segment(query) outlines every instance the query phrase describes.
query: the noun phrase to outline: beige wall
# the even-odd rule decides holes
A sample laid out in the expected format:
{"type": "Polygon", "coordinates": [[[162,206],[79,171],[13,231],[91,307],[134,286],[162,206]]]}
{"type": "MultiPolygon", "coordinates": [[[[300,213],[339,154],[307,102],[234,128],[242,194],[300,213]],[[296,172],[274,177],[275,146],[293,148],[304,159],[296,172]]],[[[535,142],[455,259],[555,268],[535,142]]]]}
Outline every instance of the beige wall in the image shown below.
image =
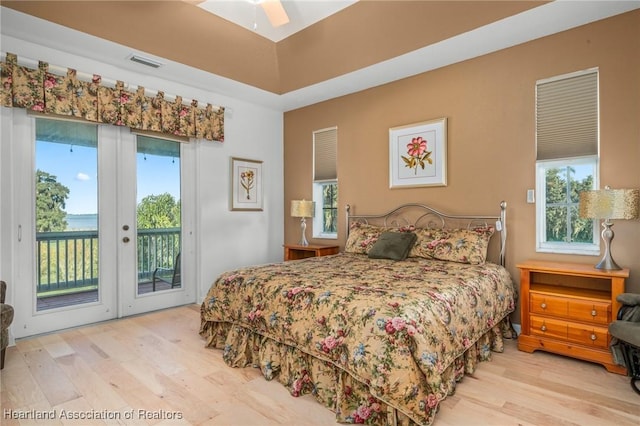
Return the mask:
{"type": "MultiPolygon", "coordinates": [[[[600,181],[602,186],[640,188],[640,10],[622,15],[389,84],[286,113],[284,121],[284,154],[285,214],[291,200],[312,197],[312,131],[332,126],[338,126],[339,205],[341,209],[349,202],[358,213],[381,213],[402,203],[421,202],[451,213],[497,213],[500,200],[508,201],[508,237],[507,266],[517,283],[520,279],[515,264],[529,258],[597,264],[599,257],[540,254],[535,252],[535,205],[526,203],[526,190],[535,187],[534,88],[536,80],[588,68],[600,67],[600,136],[601,150],[600,181]],[[441,117],[448,118],[448,186],[389,190],[388,165],[388,129],[392,127],[441,117]]],[[[640,221],[616,221],[612,253],[617,262],[632,270],[626,290],[640,292],[640,221]]],[[[296,242],[299,236],[299,222],[285,215],[285,242],[296,242]]],[[[344,245],[344,217],[341,210],[339,244],[344,245]]],[[[322,240],[311,240],[316,243],[328,243],[322,240]]]]}
{"type": "Polygon", "coordinates": [[[547,1],[392,1],[359,1],[347,8],[276,43],[195,6],[192,1],[43,1],[3,1],[1,5],[71,28],[172,60],[275,93],[285,93],[356,70],[428,45],[457,34],[468,31],[544,4],[547,1]],[[439,18],[424,26],[424,18],[433,16],[439,18]],[[168,30],[168,26],[156,23],[167,23],[178,31],[168,30]],[[332,63],[333,67],[322,67],[326,63],[332,63]]]}

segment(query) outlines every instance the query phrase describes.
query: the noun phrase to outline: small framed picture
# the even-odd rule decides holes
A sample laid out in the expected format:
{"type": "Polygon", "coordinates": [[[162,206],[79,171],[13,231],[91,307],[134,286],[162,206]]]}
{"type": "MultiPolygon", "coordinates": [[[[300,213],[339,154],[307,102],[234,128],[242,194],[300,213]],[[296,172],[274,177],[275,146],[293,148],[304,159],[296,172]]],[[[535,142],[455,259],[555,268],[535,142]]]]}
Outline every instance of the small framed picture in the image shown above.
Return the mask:
{"type": "Polygon", "coordinates": [[[233,211],[263,211],[263,205],[262,161],[231,157],[231,186],[230,209],[233,211]]]}
{"type": "Polygon", "coordinates": [[[446,118],[439,119],[390,128],[389,133],[390,188],[433,186],[447,186],[447,149],[446,118]]]}

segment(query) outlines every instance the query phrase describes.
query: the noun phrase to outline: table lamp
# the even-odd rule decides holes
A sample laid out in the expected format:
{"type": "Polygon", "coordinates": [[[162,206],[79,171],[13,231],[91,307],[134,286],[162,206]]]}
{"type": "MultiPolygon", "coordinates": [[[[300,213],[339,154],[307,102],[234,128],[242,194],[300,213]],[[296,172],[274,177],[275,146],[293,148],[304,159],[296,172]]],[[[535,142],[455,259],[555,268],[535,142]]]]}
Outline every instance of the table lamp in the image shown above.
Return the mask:
{"type": "Polygon", "coordinates": [[[302,231],[301,239],[298,245],[308,246],[309,244],[306,238],[306,218],[310,218],[314,216],[315,204],[313,201],[299,200],[292,200],[291,205],[291,216],[301,218],[301,233],[302,231]]]}
{"type": "Polygon", "coordinates": [[[612,189],[607,186],[602,190],[598,190],[584,191],[580,193],[579,211],[580,217],[591,219],[604,219],[603,225],[602,238],[605,244],[605,252],[603,258],[595,267],[596,269],[613,270],[618,270],[623,269],[616,264],[611,255],[611,242],[614,237],[611,220],[618,219],[636,219],[639,217],[640,195],[640,189],[612,189]]]}

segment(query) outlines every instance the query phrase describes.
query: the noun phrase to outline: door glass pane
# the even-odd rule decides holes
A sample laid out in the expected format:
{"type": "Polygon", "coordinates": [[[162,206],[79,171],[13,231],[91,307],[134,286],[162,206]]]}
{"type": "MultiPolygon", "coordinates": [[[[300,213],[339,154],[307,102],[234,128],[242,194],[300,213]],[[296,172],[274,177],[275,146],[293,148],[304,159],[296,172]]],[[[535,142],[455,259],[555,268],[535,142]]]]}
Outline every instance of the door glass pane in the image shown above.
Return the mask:
{"type": "Polygon", "coordinates": [[[137,209],[136,213],[137,235],[138,294],[181,288],[181,264],[180,260],[181,244],[180,162],[180,144],[176,142],[142,136],[137,136],[137,209]]]}
{"type": "Polygon", "coordinates": [[[35,206],[36,230],[36,290],[38,311],[98,301],[98,286],[98,213],[97,155],[97,125],[42,119],[36,119],[35,206]]]}

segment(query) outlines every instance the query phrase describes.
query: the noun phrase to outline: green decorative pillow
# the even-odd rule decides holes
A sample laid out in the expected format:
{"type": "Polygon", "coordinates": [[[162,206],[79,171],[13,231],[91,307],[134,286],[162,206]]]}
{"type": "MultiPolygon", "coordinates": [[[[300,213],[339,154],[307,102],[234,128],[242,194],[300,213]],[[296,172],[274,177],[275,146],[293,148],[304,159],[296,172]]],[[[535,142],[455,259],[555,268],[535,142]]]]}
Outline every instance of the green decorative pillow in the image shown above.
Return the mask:
{"type": "Polygon", "coordinates": [[[383,259],[402,260],[406,259],[417,237],[413,232],[383,232],[378,238],[371,248],[368,253],[369,258],[383,259]]]}

